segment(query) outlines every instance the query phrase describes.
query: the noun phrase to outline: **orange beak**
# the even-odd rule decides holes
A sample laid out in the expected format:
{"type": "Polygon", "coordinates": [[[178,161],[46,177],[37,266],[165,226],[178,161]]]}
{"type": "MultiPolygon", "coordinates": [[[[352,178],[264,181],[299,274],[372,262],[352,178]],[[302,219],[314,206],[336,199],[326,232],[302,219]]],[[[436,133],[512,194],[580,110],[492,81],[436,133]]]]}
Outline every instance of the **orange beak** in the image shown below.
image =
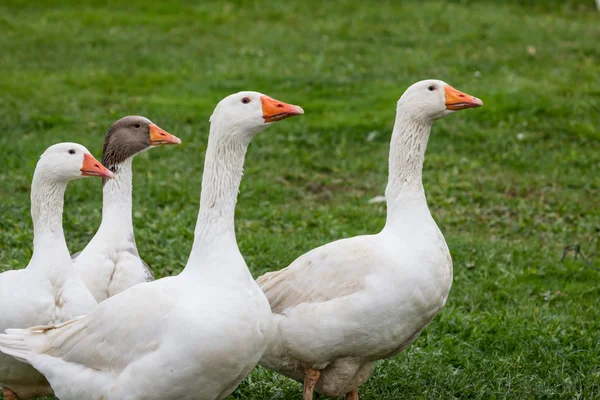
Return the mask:
{"type": "Polygon", "coordinates": [[[150,136],[150,145],[155,146],[171,144],[181,144],[181,140],[177,137],[165,131],[159,127],[155,124],[149,124],[150,136]]]}
{"type": "Polygon", "coordinates": [[[278,121],[294,116],[304,114],[304,112],[302,108],[298,106],[285,103],[279,101],[267,96],[260,96],[262,105],[263,117],[265,123],[274,122],[278,121]]]}
{"type": "Polygon", "coordinates": [[[107,178],[114,179],[114,174],[99,162],[89,153],[85,153],[82,168],[81,167],[82,176],[92,176],[103,177],[107,178]]]}
{"type": "Polygon", "coordinates": [[[466,94],[455,89],[451,85],[446,85],[444,88],[445,91],[446,107],[447,110],[460,110],[470,108],[474,108],[482,106],[483,102],[479,99],[473,96],[466,94]]]}

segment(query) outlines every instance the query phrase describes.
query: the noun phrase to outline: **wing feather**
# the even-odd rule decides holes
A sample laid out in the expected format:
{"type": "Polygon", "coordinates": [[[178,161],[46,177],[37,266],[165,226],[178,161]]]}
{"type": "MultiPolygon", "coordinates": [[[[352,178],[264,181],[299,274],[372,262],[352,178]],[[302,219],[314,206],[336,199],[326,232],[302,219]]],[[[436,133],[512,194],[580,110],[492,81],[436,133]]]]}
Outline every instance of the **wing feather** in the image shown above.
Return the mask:
{"type": "Polygon", "coordinates": [[[376,258],[377,252],[368,236],[360,236],[354,238],[339,240],[317,248],[299,257],[287,267],[279,271],[270,272],[258,278],[257,282],[271,304],[272,312],[276,314],[282,314],[287,309],[292,308],[304,303],[319,303],[350,295],[363,289],[365,277],[370,273],[370,269],[365,267],[376,258]]]}
{"type": "Polygon", "coordinates": [[[62,359],[64,361],[83,365],[88,368],[104,371],[110,370],[118,371],[145,353],[155,350],[157,345],[156,340],[166,328],[163,321],[174,307],[175,303],[170,297],[162,295],[160,291],[148,284],[141,284],[102,302],[90,315],[53,327],[43,327],[37,329],[44,337],[37,352],[62,359]]]}

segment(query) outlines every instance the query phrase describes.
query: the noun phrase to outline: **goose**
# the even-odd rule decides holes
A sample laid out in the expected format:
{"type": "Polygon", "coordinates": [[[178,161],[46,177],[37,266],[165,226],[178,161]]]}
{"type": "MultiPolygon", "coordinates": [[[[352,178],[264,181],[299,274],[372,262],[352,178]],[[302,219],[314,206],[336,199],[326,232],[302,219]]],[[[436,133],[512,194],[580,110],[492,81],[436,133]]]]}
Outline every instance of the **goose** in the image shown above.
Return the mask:
{"type": "Polygon", "coordinates": [[[104,144],[102,163],[115,174],[115,180],[103,179],[103,204],[101,225],[93,238],[81,252],[72,255],[76,271],[93,295],[98,303],[136,284],[154,280],[153,275],[147,263],[142,260],[137,249],[134,235],[132,217],[132,162],[135,155],[154,147],[170,144],[180,144],[181,140],[163,130],[143,116],[127,116],[115,122],[107,132],[104,144]]]}
{"type": "Polygon", "coordinates": [[[481,100],[465,94],[438,80],[426,80],[411,85],[398,101],[389,157],[389,178],[385,194],[387,201],[387,221],[381,233],[339,240],[314,249],[296,259],[287,268],[260,276],[257,281],[270,302],[274,316],[274,333],[259,364],[304,383],[303,400],[311,400],[315,390],[326,396],[358,400],[358,388],[373,373],[375,361],[394,356],[413,342],[445,304],[452,282],[452,262],[447,245],[428,208],[422,182],[422,169],[427,142],[434,121],[462,109],[482,106],[481,100]]]}
{"type": "MultiPolygon", "coordinates": [[[[41,156],[35,169],[31,187],[31,214],[33,222],[33,254],[25,269],[6,271],[0,275],[0,333],[9,328],[25,328],[36,325],[60,323],[90,312],[96,305],[96,301],[78,277],[72,265],[63,232],[62,221],[64,194],[68,181],[85,176],[94,176],[112,178],[113,174],[95,159],[85,147],[74,143],[60,143],[49,147],[41,156]]],[[[5,400],[24,399],[51,394],[52,390],[42,375],[28,365],[17,362],[12,358],[0,353],[0,386],[5,400]]]]}
{"type": "Polygon", "coordinates": [[[218,103],[210,119],[211,123],[202,182],[202,191],[192,250],[185,268],[179,275],[139,284],[105,300],[86,316],[60,325],[11,330],[0,336],[0,351],[32,365],[48,379],[58,398],[64,400],[181,399],[221,400],[230,394],[257,363],[266,347],[271,328],[272,316],[269,303],[252,277],[237,246],[234,227],[234,214],[246,150],[252,137],[273,123],[304,112],[300,107],[280,102],[257,92],[241,92],[229,96],[218,103]]]}

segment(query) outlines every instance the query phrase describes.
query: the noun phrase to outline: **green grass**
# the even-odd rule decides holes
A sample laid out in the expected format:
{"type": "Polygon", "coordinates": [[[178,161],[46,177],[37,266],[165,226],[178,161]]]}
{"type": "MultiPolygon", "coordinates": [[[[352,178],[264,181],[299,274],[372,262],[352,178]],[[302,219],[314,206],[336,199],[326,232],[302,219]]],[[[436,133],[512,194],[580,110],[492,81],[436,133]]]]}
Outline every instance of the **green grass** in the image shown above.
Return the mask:
{"type": "MultiPolygon", "coordinates": [[[[397,97],[413,82],[434,76],[484,100],[484,108],[462,112],[435,124],[426,157],[424,182],[432,214],[446,237],[454,259],[455,280],[446,308],[405,353],[380,363],[371,379],[360,389],[361,399],[600,399],[600,69],[600,15],[592,1],[416,1],[412,2],[310,1],[289,2],[185,2],[151,6],[146,2],[79,2],[3,1],[0,5],[0,270],[24,267],[30,257],[32,237],[28,193],[35,162],[48,145],[62,141],[79,141],[100,158],[104,133],[113,120],[128,114],[143,114],[184,141],[184,145],[144,153],[134,162],[134,220],[139,249],[159,277],[180,272],[191,249],[210,114],[216,102],[230,93],[246,89],[259,90],[281,100],[304,106],[307,115],[277,124],[256,138],[248,152],[236,217],[238,243],[254,276],[283,267],[310,249],[332,240],[380,230],[385,220],[385,206],[367,201],[383,192],[387,177],[387,156],[397,97]],[[589,266],[571,256],[561,263],[563,247],[579,243],[586,254],[598,253],[589,266]]],[[[71,251],[82,250],[100,223],[102,190],[97,179],[72,182],[67,190],[64,225],[71,251]]],[[[300,385],[258,367],[232,395],[233,399],[299,399],[300,385]]]]}

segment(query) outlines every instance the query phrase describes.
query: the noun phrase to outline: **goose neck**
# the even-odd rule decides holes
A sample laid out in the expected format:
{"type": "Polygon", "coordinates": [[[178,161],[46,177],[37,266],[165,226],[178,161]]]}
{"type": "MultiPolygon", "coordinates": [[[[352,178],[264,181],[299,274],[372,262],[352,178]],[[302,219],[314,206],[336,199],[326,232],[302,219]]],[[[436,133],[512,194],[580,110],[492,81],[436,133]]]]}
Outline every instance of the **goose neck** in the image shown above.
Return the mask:
{"type": "Polygon", "coordinates": [[[49,255],[46,250],[50,249],[54,252],[63,253],[68,257],[68,251],[64,235],[62,223],[62,218],[64,202],[64,194],[68,181],[49,179],[43,173],[36,169],[33,179],[31,189],[31,213],[34,231],[34,235],[33,239],[34,247],[33,258],[42,255],[42,257],[49,255]]]}
{"type": "Polygon", "coordinates": [[[209,137],[202,180],[202,186],[200,208],[195,229],[194,250],[205,249],[214,250],[215,246],[229,246],[238,251],[235,235],[234,218],[236,202],[243,171],[244,159],[249,142],[244,135],[233,132],[229,134],[223,134],[216,132],[219,127],[212,125],[209,137]]]}
{"type": "Polygon", "coordinates": [[[103,202],[101,230],[108,229],[114,233],[115,230],[123,231],[124,234],[129,235],[133,232],[132,209],[132,156],[120,163],[109,167],[115,174],[115,179],[106,179],[103,183],[103,202]]]}
{"type": "Polygon", "coordinates": [[[399,108],[397,114],[391,140],[389,158],[389,175],[388,184],[385,192],[388,210],[388,222],[407,209],[417,207],[427,207],[422,180],[422,173],[424,157],[431,128],[432,121],[415,117],[399,108]]]}

